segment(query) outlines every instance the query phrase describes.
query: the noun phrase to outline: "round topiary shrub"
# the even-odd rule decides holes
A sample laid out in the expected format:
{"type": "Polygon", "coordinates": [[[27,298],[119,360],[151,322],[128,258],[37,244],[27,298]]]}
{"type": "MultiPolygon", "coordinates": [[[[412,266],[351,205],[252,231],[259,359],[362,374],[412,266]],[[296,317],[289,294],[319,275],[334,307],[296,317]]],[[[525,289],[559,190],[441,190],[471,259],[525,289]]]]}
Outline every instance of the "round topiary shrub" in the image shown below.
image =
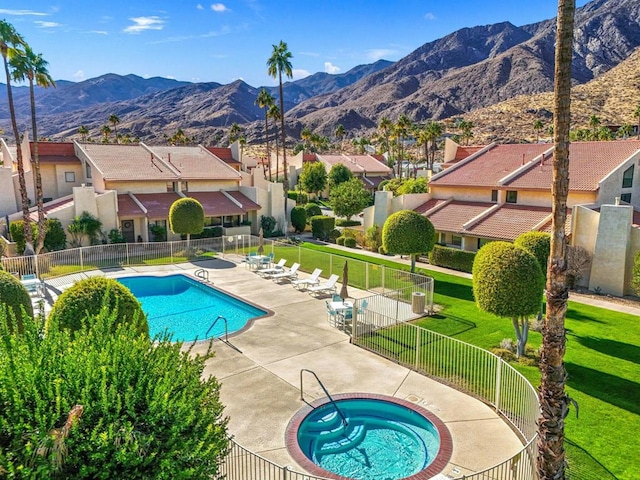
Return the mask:
{"type": "Polygon", "coordinates": [[[550,253],[550,243],[551,237],[549,233],[537,231],[530,231],[519,235],[514,241],[514,245],[525,249],[535,256],[541,268],[543,274],[546,278],[548,264],[548,260],[550,253]]]}
{"type": "Polygon", "coordinates": [[[204,228],[204,210],[202,204],[196,199],[189,197],[185,197],[177,200],[171,205],[169,212],[169,224],[171,231],[177,234],[186,234],[188,240],[191,234],[198,234],[202,232],[204,228]]]}
{"type": "Polygon", "coordinates": [[[339,245],[344,245],[345,239],[345,237],[343,236],[339,236],[341,237],[336,238],[336,244],[339,245]]]}
{"type": "Polygon", "coordinates": [[[33,309],[31,299],[28,292],[16,277],[7,272],[0,270],[0,308],[4,308],[9,324],[9,330],[12,331],[11,320],[13,315],[19,332],[23,332],[23,319],[33,316],[33,309]],[[23,307],[25,316],[23,316],[23,307]]]}
{"type": "Polygon", "coordinates": [[[67,329],[73,332],[80,330],[86,320],[96,316],[104,305],[109,312],[116,311],[117,323],[136,322],[138,332],[148,337],[149,333],[147,320],[140,303],[128,289],[116,280],[104,277],[90,277],[76,283],[61,294],[53,306],[46,323],[47,330],[53,326],[62,329],[67,329]]]}
{"type": "Polygon", "coordinates": [[[330,233],[329,236],[329,240],[333,242],[336,242],[338,237],[342,236],[342,232],[341,231],[337,229],[333,229],[330,233]]]}
{"type": "Polygon", "coordinates": [[[351,237],[345,237],[344,244],[345,247],[355,248],[357,244],[356,239],[351,237]]]}
{"type": "Polygon", "coordinates": [[[291,214],[291,223],[296,233],[300,233],[304,231],[307,223],[307,219],[306,210],[301,206],[297,206],[292,209],[291,214]]]}

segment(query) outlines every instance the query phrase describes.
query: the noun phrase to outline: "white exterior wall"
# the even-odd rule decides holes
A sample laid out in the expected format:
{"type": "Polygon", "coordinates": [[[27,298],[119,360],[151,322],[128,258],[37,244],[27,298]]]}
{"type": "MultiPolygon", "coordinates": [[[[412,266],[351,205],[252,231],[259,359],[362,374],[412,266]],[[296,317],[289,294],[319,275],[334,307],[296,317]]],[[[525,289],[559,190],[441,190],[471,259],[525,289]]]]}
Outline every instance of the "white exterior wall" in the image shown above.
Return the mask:
{"type": "Polygon", "coordinates": [[[459,201],[487,202],[491,202],[491,189],[471,187],[448,187],[430,186],[430,191],[432,198],[439,199],[443,199],[454,198],[459,201]]]}
{"type": "Polygon", "coordinates": [[[633,207],[626,205],[602,205],[596,240],[589,284],[591,290],[599,289],[604,293],[621,296],[625,293],[625,272],[630,241],[630,230],[633,219],[633,207]]]}
{"type": "Polygon", "coordinates": [[[16,202],[16,197],[14,187],[13,173],[11,166],[3,165],[0,168],[0,216],[3,216],[17,212],[20,204],[16,202]]]}
{"type": "Polygon", "coordinates": [[[640,152],[629,158],[626,162],[622,164],[601,181],[599,185],[599,194],[597,200],[597,204],[614,204],[616,197],[620,197],[622,193],[631,193],[631,204],[640,206],[640,152]],[[634,167],[633,183],[631,188],[622,188],[623,176],[624,171],[633,165],[634,167]]]}
{"type": "MultiPolygon", "coordinates": [[[[600,219],[600,213],[585,207],[577,206],[573,208],[572,219],[572,230],[571,241],[573,246],[579,246],[586,249],[593,258],[597,236],[596,235],[600,219]]],[[[590,279],[590,272],[585,272],[584,276],[579,280],[578,284],[582,286],[588,286],[590,279]]]]}
{"type": "Polygon", "coordinates": [[[55,170],[56,180],[56,189],[59,196],[64,196],[72,194],[74,187],[78,187],[85,183],[82,165],[57,165],[55,170]],[[66,182],[66,172],[73,172],[75,175],[75,182],[66,182]]]}

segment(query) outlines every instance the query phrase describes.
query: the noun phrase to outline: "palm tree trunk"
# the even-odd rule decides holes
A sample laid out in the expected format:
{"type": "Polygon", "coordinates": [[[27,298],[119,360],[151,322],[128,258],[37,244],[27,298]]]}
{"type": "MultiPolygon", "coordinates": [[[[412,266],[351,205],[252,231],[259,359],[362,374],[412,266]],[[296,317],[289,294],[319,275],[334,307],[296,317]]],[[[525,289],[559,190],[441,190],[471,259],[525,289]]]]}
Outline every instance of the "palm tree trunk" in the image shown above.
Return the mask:
{"type": "MultiPolygon", "coordinates": [[[[267,163],[269,171],[269,181],[272,181],[271,162],[270,151],[269,146],[268,123],[268,107],[269,106],[265,105],[265,135],[266,151],[267,163]]],[[[265,180],[266,178],[266,169],[265,171],[265,180]]],[[[263,168],[267,168],[266,166],[263,168]]]]}
{"type": "Polygon", "coordinates": [[[538,447],[537,472],[540,480],[565,479],[564,423],[569,400],[565,392],[566,373],[563,361],[566,340],[564,321],[567,309],[568,289],[566,271],[566,241],[565,230],[568,188],[571,73],[575,0],[559,0],[558,9],[556,50],[555,57],[554,116],[555,147],[554,151],[552,193],[553,197],[552,214],[552,233],[546,290],[547,304],[547,316],[542,329],[543,343],[540,362],[541,374],[541,384],[539,390],[539,397],[541,408],[541,415],[538,421],[538,447]]]}
{"type": "Polygon", "coordinates": [[[285,123],[284,119],[285,115],[283,93],[282,76],[282,72],[279,68],[278,72],[279,76],[280,113],[281,127],[281,141],[283,152],[283,157],[284,179],[283,185],[284,195],[284,205],[285,223],[284,234],[287,235],[286,228],[287,207],[289,183],[288,182],[288,169],[286,153],[286,140],[285,123]]]}
{"type": "Polygon", "coordinates": [[[38,215],[38,232],[36,241],[35,252],[37,255],[43,249],[46,232],[46,220],[43,205],[43,195],[42,180],[39,162],[38,141],[36,114],[33,79],[29,79],[32,126],[34,148],[33,152],[37,207],[38,215]]]}
{"type": "Polygon", "coordinates": [[[22,151],[19,132],[17,124],[10,80],[11,80],[9,68],[6,55],[3,56],[4,65],[7,83],[7,93],[12,127],[17,148],[18,177],[19,181],[19,187],[21,196],[22,210],[24,223],[25,245],[25,253],[31,253],[33,249],[33,233],[30,219],[29,202],[27,191],[22,151]]]}

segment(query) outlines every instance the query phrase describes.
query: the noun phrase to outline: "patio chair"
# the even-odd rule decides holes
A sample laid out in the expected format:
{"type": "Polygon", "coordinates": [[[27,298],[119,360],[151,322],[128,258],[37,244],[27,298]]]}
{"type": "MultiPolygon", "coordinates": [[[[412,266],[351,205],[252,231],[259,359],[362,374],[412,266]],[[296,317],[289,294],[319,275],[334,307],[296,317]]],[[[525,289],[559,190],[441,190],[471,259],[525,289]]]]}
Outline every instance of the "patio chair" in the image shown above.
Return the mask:
{"type": "Polygon", "coordinates": [[[261,259],[260,263],[258,267],[258,268],[263,269],[269,269],[273,263],[275,257],[274,253],[270,253],[267,257],[261,259]]]}
{"type": "Polygon", "coordinates": [[[283,281],[291,281],[297,278],[297,271],[301,265],[295,262],[289,270],[274,274],[270,278],[276,283],[280,283],[283,281]]]}
{"type": "Polygon", "coordinates": [[[21,282],[30,295],[42,296],[43,292],[43,287],[42,283],[35,274],[26,274],[21,276],[21,282]]]}
{"type": "Polygon", "coordinates": [[[284,273],[284,267],[286,263],[286,259],[280,259],[278,263],[273,266],[275,267],[265,269],[257,270],[256,273],[264,278],[267,278],[274,274],[280,273],[284,273]]]}
{"type": "Polygon", "coordinates": [[[335,302],[339,302],[343,301],[342,297],[338,294],[333,294],[332,301],[335,302]]]}
{"type": "Polygon", "coordinates": [[[358,309],[358,314],[364,314],[368,306],[368,303],[366,299],[362,301],[360,306],[358,309]]]}
{"type": "Polygon", "coordinates": [[[320,283],[319,278],[323,270],[316,268],[312,273],[310,277],[305,279],[295,280],[291,282],[294,287],[299,290],[304,290],[311,286],[318,285],[320,283]]]}
{"type": "Polygon", "coordinates": [[[326,295],[330,295],[336,292],[336,284],[339,278],[338,274],[332,274],[329,278],[325,283],[314,286],[308,287],[307,290],[312,296],[326,295]]]}
{"type": "Polygon", "coordinates": [[[328,323],[332,326],[336,326],[337,314],[336,310],[332,308],[330,303],[328,299],[326,302],[327,314],[328,323]]]}

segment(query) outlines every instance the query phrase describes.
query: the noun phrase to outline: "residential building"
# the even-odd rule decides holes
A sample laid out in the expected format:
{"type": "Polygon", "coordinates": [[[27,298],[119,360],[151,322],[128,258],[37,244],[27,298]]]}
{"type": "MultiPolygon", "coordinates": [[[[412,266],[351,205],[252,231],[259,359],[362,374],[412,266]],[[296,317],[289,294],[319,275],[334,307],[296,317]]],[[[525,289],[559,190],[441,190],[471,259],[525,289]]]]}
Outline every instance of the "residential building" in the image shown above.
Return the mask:
{"type": "MultiPolygon", "coordinates": [[[[461,147],[458,153],[452,141],[445,150],[445,169],[432,177],[429,183],[429,193],[393,199],[390,192],[379,192],[373,208],[365,213],[365,228],[375,223],[381,225],[389,214],[403,208],[411,208],[428,217],[436,229],[438,243],[474,252],[491,240],[512,241],[526,231],[551,231],[551,199],[553,144],[519,144],[501,145],[493,144],[482,147],[461,147]]],[[[594,255],[594,262],[605,275],[587,275],[583,281],[595,288],[593,281],[597,281],[599,289],[620,295],[628,292],[628,281],[612,285],[608,277],[629,278],[632,253],[640,248],[640,243],[635,243],[634,211],[640,207],[640,142],[635,139],[604,142],[575,142],[570,145],[569,187],[566,231],[572,244],[584,246],[591,254],[612,250],[605,245],[613,240],[621,243],[617,262],[603,262],[622,267],[623,275],[606,268],[594,255]],[[611,213],[612,209],[603,206],[611,206],[628,212],[620,218],[628,220],[628,224],[616,223],[616,230],[612,225],[601,231],[598,227],[604,211],[611,213]],[[599,214],[598,223],[593,217],[589,218],[589,228],[575,220],[577,206],[599,214]]],[[[588,215],[583,212],[580,218],[586,220],[588,215]]]]}

